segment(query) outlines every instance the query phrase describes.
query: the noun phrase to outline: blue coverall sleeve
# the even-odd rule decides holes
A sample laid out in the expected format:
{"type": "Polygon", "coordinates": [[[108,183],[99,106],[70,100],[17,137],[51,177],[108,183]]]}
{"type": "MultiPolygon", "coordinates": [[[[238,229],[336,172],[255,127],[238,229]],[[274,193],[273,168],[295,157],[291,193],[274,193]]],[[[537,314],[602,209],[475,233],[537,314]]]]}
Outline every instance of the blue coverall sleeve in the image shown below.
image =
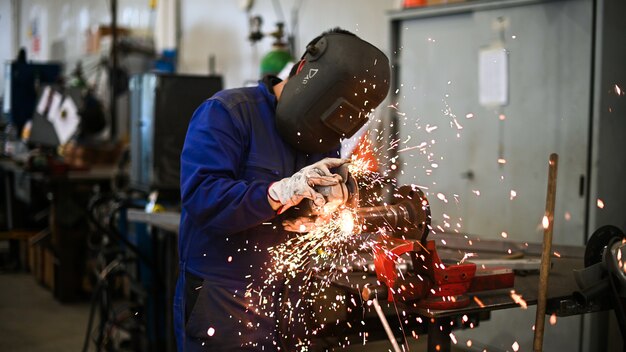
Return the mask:
{"type": "Polygon", "coordinates": [[[268,203],[267,192],[270,182],[266,181],[255,181],[249,182],[238,178],[245,160],[247,133],[242,121],[232,116],[222,103],[216,100],[207,100],[196,111],[191,119],[181,156],[181,195],[182,205],[192,221],[203,230],[215,230],[236,233],[257,225],[275,216],[275,212],[268,203]]]}

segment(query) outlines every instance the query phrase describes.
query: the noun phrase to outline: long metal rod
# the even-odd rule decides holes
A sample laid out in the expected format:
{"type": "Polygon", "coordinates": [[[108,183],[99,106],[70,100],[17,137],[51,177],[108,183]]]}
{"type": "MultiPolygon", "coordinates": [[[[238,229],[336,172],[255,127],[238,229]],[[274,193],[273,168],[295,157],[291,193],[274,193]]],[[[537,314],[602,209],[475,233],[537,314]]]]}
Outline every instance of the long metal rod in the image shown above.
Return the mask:
{"type": "Polygon", "coordinates": [[[401,352],[401,350],[391,329],[386,318],[378,301],[375,297],[372,301],[376,311],[387,335],[393,347],[395,352],[401,352]]]}
{"type": "Polygon", "coordinates": [[[533,349],[536,352],[542,351],[545,322],[546,307],[549,272],[551,264],[551,249],[553,233],[554,214],[558,164],[558,155],[554,153],[550,155],[549,164],[548,186],[547,191],[545,214],[542,222],[544,229],[543,249],[542,253],[538,294],[533,349]]]}

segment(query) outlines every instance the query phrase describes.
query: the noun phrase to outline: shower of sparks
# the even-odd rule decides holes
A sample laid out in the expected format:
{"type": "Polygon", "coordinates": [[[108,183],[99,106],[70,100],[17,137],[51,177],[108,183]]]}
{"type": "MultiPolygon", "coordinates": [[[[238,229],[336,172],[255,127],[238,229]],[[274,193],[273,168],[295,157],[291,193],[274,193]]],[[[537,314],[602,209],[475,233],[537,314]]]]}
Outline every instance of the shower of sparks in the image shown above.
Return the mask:
{"type": "Polygon", "coordinates": [[[368,170],[373,167],[371,160],[367,160],[363,158],[357,158],[356,156],[352,156],[350,161],[349,168],[350,173],[356,177],[361,177],[361,176],[369,174],[368,170]]]}
{"type": "Polygon", "coordinates": [[[550,317],[549,322],[552,326],[556,325],[557,321],[557,317],[555,313],[553,313],[550,317]]]}
{"type": "Polygon", "coordinates": [[[437,129],[439,127],[437,126],[426,125],[427,126],[425,128],[426,132],[430,133],[437,129]]]}
{"type": "Polygon", "coordinates": [[[473,299],[479,307],[484,308],[485,306],[485,305],[478,297],[474,296],[473,299]]]}
{"type": "Polygon", "coordinates": [[[324,281],[329,282],[342,272],[339,268],[350,265],[352,261],[358,259],[356,252],[350,251],[348,247],[360,236],[352,230],[360,228],[355,226],[356,214],[351,209],[345,209],[330,216],[329,220],[307,233],[292,238],[276,247],[269,248],[274,266],[270,267],[269,278],[265,281],[265,285],[271,285],[285,276],[286,280],[295,279],[297,275],[304,272],[309,276],[326,269],[326,264],[332,262],[331,270],[328,275],[324,277],[324,281]],[[333,260],[340,259],[340,264],[333,260]]]}
{"type": "Polygon", "coordinates": [[[449,202],[448,201],[445,195],[441,193],[437,193],[437,198],[445,203],[449,202]]]}
{"type": "MultiPolygon", "coordinates": [[[[460,264],[464,263],[466,259],[473,257],[477,256],[476,255],[476,253],[464,253],[464,254],[463,258],[459,261],[459,265],[460,264]]],[[[465,315],[464,317],[466,317],[465,315]]]]}
{"type": "MultiPolygon", "coordinates": [[[[281,321],[286,320],[291,325],[301,325],[310,336],[316,335],[326,322],[316,320],[308,309],[316,298],[324,295],[331,282],[339,277],[348,273],[348,268],[362,257],[364,252],[372,249],[373,241],[357,241],[360,237],[358,229],[356,215],[353,209],[345,208],[330,215],[326,221],[318,224],[312,231],[293,237],[277,246],[268,249],[273,262],[268,267],[267,277],[259,291],[248,291],[250,309],[281,321]],[[276,288],[284,284],[289,286],[291,291],[300,292],[297,301],[293,302],[290,297],[284,297],[276,288]],[[281,313],[276,312],[276,301],[283,299],[287,308],[281,313]],[[277,318],[276,314],[285,314],[277,318]],[[311,318],[315,324],[310,324],[311,318]]],[[[344,302],[345,296],[337,295],[336,302],[330,308],[336,310],[347,304],[357,305],[356,301],[344,302]]],[[[297,347],[301,350],[306,350],[310,340],[300,342],[297,347]]]]}
{"type": "Polygon", "coordinates": [[[454,334],[452,333],[449,334],[450,339],[453,344],[457,344],[457,340],[454,334]]]}
{"type": "Polygon", "coordinates": [[[624,94],[624,93],[620,87],[616,84],[614,86],[614,90],[615,92],[618,96],[624,94]]]}
{"type": "Polygon", "coordinates": [[[511,290],[510,293],[510,295],[514,302],[519,305],[523,309],[527,309],[527,307],[528,307],[526,302],[522,297],[522,296],[518,294],[513,290],[511,290]]]}
{"type": "Polygon", "coordinates": [[[544,215],[542,219],[542,223],[543,229],[548,229],[550,224],[550,223],[549,219],[547,215],[544,215]]]}
{"type": "MultiPolygon", "coordinates": [[[[311,340],[328,322],[318,319],[316,313],[311,308],[315,300],[326,297],[331,282],[340,278],[349,280],[348,274],[357,262],[362,267],[366,267],[365,262],[372,259],[374,240],[367,235],[360,235],[361,229],[355,210],[348,207],[342,207],[339,211],[321,215],[322,221],[317,221],[310,232],[297,235],[275,247],[268,248],[271,260],[267,268],[266,277],[260,288],[249,287],[247,294],[249,298],[249,309],[281,321],[288,321],[290,326],[298,326],[300,331],[304,330],[308,338],[298,342],[294,349],[308,351],[311,340]],[[284,297],[280,289],[285,284],[291,292],[299,292],[297,300],[292,302],[293,297],[284,297]],[[283,310],[275,308],[282,301],[283,310]]],[[[378,193],[389,181],[385,176],[374,171],[377,167],[375,159],[366,157],[379,151],[367,144],[362,155],[352,157],[349,166],[350,174],[356,178],[361,192],[369,190],[373,190],[373,196],[360,198],[361,206],[373,205],[383,200],[383,194],[378,193]]],[[[336,295],[334,302],[329,306],[319,307],[320,311],[329,309],[335,311],[347,306],[351,309],[361,308],[362,302],[358,302],[354,298],[348,299],[346,295],[336,295]]],[[[364,229],[375,234],[377,229],[364,229]]],[[[282,336],[290,339],[296,336],[295,331],[293,336],[282,336]]],[[[366,332],[363,336],[363,341],[367,341],[366,332]]],[[[345,348],[351,341],[345,341],[345,348]]]]}
{"type": "MultiPolygon", "coordinates": [[[[307,350],[312,338],[334,321],[326,321],[321,309],[339,311],[357,309],[369,309],[371,302],[364,302],[344,294],[330,293],[329,284],[336,279],[349,280],[349,274],[357,270],[363,270],[365,275],[371,275],[372,268],[365,263],[371,262],[375,238],[374,234],[384,233],[384,229],[369,229],[360,225],[355,210],[345,208],[332,214],[328,214],[323,222],[316,222],[316,227],[310,232],[296,235],[283,243],[268,249],[271,259],[265,276],[260,287],[249,286],[246,296],[249,300],[249,310],[267,315],[292,327],[299,326],[306,332],[304,340],[298,340],[297,345],[289,350],[307,350]],[[328,303],[317,312],[311,312],[314,301],[323,297],[328,303]],[[292,292],[298,292],[297,298],[284,296],[285,286],[292,292]]],[[[450,164],[455,160],[439,153],[439,143],[454,143],[466,131],[471,129],[469,125],[478,119],[474,112],[467,112],[456,117],[446,100],[450,95],[445,93],[439,121],[430,116],[418,116],[408,111],[400,111],[398,103],[386,106],[392,119],[385,120],[370,116],[371,124],[368,131],[371,142],[357,155],[352,155],[348,170],[357,180],[360,192],[368,197],[361,197],[359,207],[385,204],[393,198],[391,185],[411,184],[413,188],[420,188],[428,198],[436,198],[442,207],[459,206],[463,197],[441,188],[437,176],[450,171],[450,164]]],[[[463,221],[453,213],[440,215],[443,221],[432,225],[431,234],[454,231],[460,233],[463,221]]],[[[400,99],[409,88],[401,85],[395,92],[400,99]]],[[[294,329],[280,332],[290,339],[296,336],[294,329]]],[[[405,311],[398,311],[401,326],[406,324],[405,311]]],[[[364,345],[371,337],[364,331],[359,334],[364,345]]],[[[474,296],[473,300],[480,308],[485,306],[479,298],[474,296]]],[[[507,162],[502,154],[498,162],[502,169],[507,162]]],[[[476,253],[464,253],[461,264],[476,253]]],[[[417,337],[416,331],[407,330],[407,336],[417,337]]],[[[517,196],[517,192],[511,189],[509,195],[511,200],[517,196]]],[[[339,347],[355,344],[346,340],[339,347]]],[[[476,197],[481,195],[480,190],[471,190],[476,197]]],[[[345,323],[351,328],[359,322],[345,323]]],[[[503,120],[507,117],[503,114],[497,117],[503,120]]],[[[469,246],[473,245],[472,239],[468,239],[469,246]]],[[[466,345],[471,346],[472,342],[468,340],[466,345]]],[[[359,321],[362,326],[366,325],[364,321],[359,321]]]]}

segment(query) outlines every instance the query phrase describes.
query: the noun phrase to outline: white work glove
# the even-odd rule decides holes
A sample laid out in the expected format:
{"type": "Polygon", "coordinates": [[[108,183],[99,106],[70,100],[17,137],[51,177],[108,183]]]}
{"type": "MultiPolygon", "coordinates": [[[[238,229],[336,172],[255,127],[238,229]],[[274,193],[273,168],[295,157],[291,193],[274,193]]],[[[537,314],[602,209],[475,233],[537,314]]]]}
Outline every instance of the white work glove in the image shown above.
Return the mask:
{"type": "Polygon", "coordinates": [[[283,204],[278,211],[279,214],[291,207],[298,204],[305,198],[313,200],[314,204],[319,207],[323,206],[325,202],[324,196],[314,190],[313,186],[330,186],[335,185],[342,181],[341,176],[330,172],[330,168],[336,168],[350,161],[349,159],[329,158],[325,159],[305,167],[289,178],[285,178],[270,185],[268,192],[268,196],[274,201],[283,204]]]}

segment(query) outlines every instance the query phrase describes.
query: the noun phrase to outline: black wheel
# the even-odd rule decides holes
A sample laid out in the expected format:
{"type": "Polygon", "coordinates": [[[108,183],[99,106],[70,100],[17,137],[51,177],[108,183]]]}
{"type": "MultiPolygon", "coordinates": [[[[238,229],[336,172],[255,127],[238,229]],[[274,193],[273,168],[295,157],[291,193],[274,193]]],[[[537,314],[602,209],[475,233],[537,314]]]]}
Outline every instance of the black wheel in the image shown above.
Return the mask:
{"type": "Polygon", "coordinates": [[[602,261],[603,257],[604,249],[609,245],[616,240],[621,240],[625,237],[624,232],[615,226],[611,225],[606,225],[597,229],[588,240],[586,247],[584,261],[585,267],[588,267],[602,261]]]}

